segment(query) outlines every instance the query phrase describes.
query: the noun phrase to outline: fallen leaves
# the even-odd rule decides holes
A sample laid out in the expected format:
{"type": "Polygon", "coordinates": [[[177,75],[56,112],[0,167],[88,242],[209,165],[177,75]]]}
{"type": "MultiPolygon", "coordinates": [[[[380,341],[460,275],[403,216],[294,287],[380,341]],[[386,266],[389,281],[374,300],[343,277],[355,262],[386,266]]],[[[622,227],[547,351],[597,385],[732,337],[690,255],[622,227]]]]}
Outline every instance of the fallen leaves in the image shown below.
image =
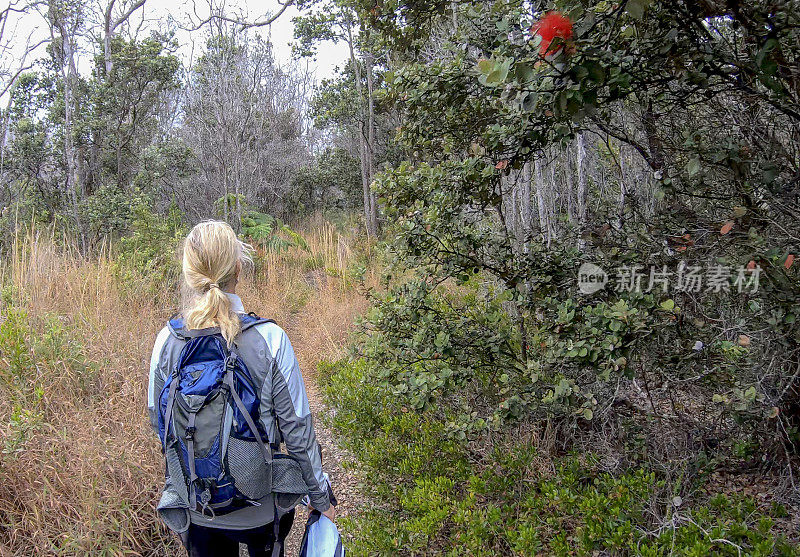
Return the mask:
{"type": "Polygon", "coordinates": [[[720,230],[720,235],[725,235],[729,233],[733,228],[735,223],[731,220],[729,220],[724,223],[720,230]]]}
{"type": "Polygon", "coordinates": [[[751,343],[751,339],[748,335],[740,334],[738,338],[738,344],[743,347],[749,347],[751,343]]]}

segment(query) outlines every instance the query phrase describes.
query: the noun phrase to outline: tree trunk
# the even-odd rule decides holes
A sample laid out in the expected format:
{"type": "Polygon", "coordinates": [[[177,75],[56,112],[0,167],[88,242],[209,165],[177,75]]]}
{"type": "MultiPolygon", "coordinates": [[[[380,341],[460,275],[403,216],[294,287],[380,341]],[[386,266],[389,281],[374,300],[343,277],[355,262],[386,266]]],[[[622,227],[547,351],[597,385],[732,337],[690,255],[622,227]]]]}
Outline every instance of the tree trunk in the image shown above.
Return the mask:
{"type": "Polygon", "coordinates": [[[531,239],[532,223],[531,186],[532,177],[531,162],[529,161],[524,164],[522,171],[522,186],[520,192],[521,201],[520,210],[521,231],[523,236],[523,249],[526,254],[529,250],[529,243],[531,239]]]}
{"type": "Polygon", "coordinates": [[[652,101],[650,101],[647,108],[642,115],[642,119],[643,127],[647,137],[648,145],[652,168],[657,171],[661,170],[664,166],[665,158],[662,144],[657,132],[656,117],[653,108],[652,101]]]}
{"type": "Polygon", "coordinates": [[[64,136],[64,152],[66,171],[65,188],[71,207],[82,250],[86,248],[85,234],[80,214],[79,204],[81,198],[80,185],[77,173],[76,157],[73,133],[74,113],[74,79],[77,74],[74,45],[75,36],[67,30],[67,23],[61,16],[56,23],[61,36],[64,58],[64,63],[61,67],[62,78],[64,82],[65,121],[64,136]]]}
{"type": "Polygon", "coordinates": [[[235,218],[236,220],[234,229],[235,229],[237,233],[241,232],[241,218],[242,210],[240,198],[241,193],[240,188],[240,170],[237,165],[236,177],[235,186],[235,218]]]}
{"type": "Polygon", "coordinates": [[[551,241],[557,237],[557,222],[556,215],[563,209],[559,203],[558,194],[558,190],[556,182],[556,166],[557,160],[553,159],[550,165],[546,193],[547,206],[548,240],[548,248],[550,245],[551,241]]]}
{"type": "Polygon", "coordinates": [[[564,160],[563,168],[564,172],[564,186],[563,190],[567,199],[567,212],[570,223],[574,223],[576,220],[576,208],[575,195],[573,183],[573,175],[571,155],[572,150],[568,144],[563,154],[564,160]]]}
{"type": "MultiPolygon", "coordinates": [[[[365,55],[368,109],[367,128],[368,170],[369,182],[371,184],[375,174],[375,137],[374,104],[373,67],[373,56],[371,52],[367,52],[365,55]]],[[[370,200],[368,221],[371,235],[377,235],[378,229],[377,199],[370,186],[369,195],[370,200]]]]}
{"type": "Polygon", "coordinates": [[[368,133],[365,129],[366,119],[364,113],[364,98],[360,67],[355,54],[354,43],[351,24],[348,22],[346,27],[347,33],[347,41],[349,49],[350,60],[354,70],[356,88],[359,100],[359,148],[363,195],[365,223],[368,235],[371,236],[375,234],[372,225],[372,218],[373,196],[370,189],[371,181],[370,165],[367,141],[367,137],[368,133]]]}
{"type": "Polygon", "coordinates": [[[619,189],[620,187],[618,206],[618,220],[620,229],[624,223],[624,213],[627,195],[626,172],[626,165],[624,159],[624,151],[621,145],[620,147],[619,156],[619,189]]]}
{"type": "Polygon", "coordinates": [[[535,188],[540,232],[546,245],[549,247],[550,241],[548,219],[548,212],[544,188],[544,182],[540,159],[537,158],[534,162],[535,188]]]}
{"type": "Polygon", "coordinates": [[[586,156],[585,139],[582,133],[577,136],[577,155],[576,153],[577,178],[578,182],[577,187],[577,197],[576,201],[577,209],[577,219],[581,227],[585,226],[587,214],[587,177],[584,163],[586,156]]]}
{"type": "Polygon", "coordinates": [[[105,79],[108,79],[113,67],[113,62],[111,50],[112,35],[113,33],[111,18],[111,14],[114,2],[112,1],[109,5],[105,15],[103,44],[104,50],[105,79]]]}
{"type": "MultiPolygon", "coordinates": [[[[508,237],[513,240],[515,253],[521,252],[522,236],[520,229],[519,206],[519,192],[521,185],[521,179],[519,174],[509,188],[503,188],[503,211],[505,216],[504,220],[508,237]]],[[[504,176],[501,179],[501,183],[507,183],[510,179],[504,176]]]]}
{"type": "Polygon", "coordinates": [[[228,196],[229,192],[228,179],[228,170],[227,165],[223,165],[222,169],[223,185],[223,201],[224,221],[229,223],[230,221],[229,201],[228,196]]]}

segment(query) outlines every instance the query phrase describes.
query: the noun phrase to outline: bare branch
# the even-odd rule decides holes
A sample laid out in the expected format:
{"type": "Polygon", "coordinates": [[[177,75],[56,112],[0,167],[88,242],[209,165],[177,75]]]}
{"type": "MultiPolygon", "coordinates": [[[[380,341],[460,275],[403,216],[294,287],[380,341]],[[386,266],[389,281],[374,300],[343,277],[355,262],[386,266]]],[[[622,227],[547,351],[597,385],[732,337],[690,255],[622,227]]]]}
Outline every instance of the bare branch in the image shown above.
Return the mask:
{"type": "MultiPolygon", "coordinates": [[[[278,18],[282,16],[287,9],[295,3],[295,0],[287,0],[275,14],[270,15],[259,21],[247,21],[242,18],[229,16],[221,11],[218,13],[213,13],[213,6],[212,4],[211,14],[197,23],[185,29],[188,31],[196,31],[209,24],[215,21],[220,22],[230,23],[234,25],[237,31],[243,31],[252,28],[258,28],[268,26],[275,22],[278,18]]],[[[197,15],[196,7],[195,9],[195,15],[197,15]]]]}
{"type": "Polygon", "coordinates": [[[25,54],[22,59],[19,67],[6,82],[2,84],[2,88],[0,88],[0,98],[16,83],[16,81],[21,74],[33,67],[33,63],[26,63],[27,55],[35,49],[48,41],[46,38],[28,47],[25,54]]]}
{"type": "MultiPolygon", "coordinates": [[[[116,30],[117,27],[126,21],[132,16],[134,12],[143,7],[146,1],[147,0],[137,0],[124,13],[120,15],[113,24],[110,29],[112,32],[116,30]]],[[[114,4],[114,0],[112,0],[109,6],[109,11],[114,4]]]]}

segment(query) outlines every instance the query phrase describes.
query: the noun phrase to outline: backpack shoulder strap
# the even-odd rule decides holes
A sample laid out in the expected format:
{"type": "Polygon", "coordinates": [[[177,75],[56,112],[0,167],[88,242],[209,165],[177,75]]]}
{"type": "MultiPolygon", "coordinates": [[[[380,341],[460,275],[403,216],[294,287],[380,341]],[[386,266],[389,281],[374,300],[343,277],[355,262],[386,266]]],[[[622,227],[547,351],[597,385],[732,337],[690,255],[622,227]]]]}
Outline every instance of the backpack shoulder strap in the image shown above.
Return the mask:
{"type": "Polygon", "coordinates": [[[274,320],[260,317],[253,312],[248,313],[240,315],[242,324],[240,329],[243,331],[255,326],[266,323],[276,323],[274,320]]]}
{"type": "MultiPolygon", "coordinates": [[[[219,329],[215,327],[201,330],[189,330],[185,328],[184,322],[181,316],[177,314],[168,321],[167,327],[172,335],[181,340],[188,340],[195,337],[210,334],[215,334],[219,333],[219,329]]],[[[260,324],[269,323],[276,323],[271,319],[262,318],[252,312],[245,314],[240,314],[241,324],[241,332],[260,324]]]]}
{"type": "Polygon", "coordinates": [[[228,386],[228,391],[235,405],[251,431],[258,445],[261,450],[264,461],[268,468],[270,486],[272,482],[272,454],[271,450],[262,439],[261,434],[255,422],[247,409],[244,405],[235,387],[234,372],[237,360],[241,359],[235,346],[231,348],[230,354],[226,360],[225,365],[225,373],[223,379],[224,383],[228,386]]]}
{"type": "Polygon", "coordinates": [[[183,320],[180,316],[180,314],[177,314],[170,318],[167,324],[168,329],[173,336],[182,340],[186,340],[190,337],[186,333],[186,331],[183,320]]]}

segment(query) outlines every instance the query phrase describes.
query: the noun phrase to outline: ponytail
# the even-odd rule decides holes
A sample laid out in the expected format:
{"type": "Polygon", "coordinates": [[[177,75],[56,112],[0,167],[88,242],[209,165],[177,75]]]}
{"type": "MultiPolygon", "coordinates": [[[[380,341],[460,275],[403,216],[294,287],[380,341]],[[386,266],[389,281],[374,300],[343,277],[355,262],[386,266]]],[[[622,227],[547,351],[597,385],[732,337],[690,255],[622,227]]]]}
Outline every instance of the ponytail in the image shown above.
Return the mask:
{"type": "Polygon", "coordinates": [[[192,301],[184,311],[185,326],[190,329],[200,329],[218,326],[229,347],[242,328],[239,317],[233,310],[231,302],[223,289],[230,286],[235,280],[243,265],[251,262],[249,246],[238,240],[234,231],[227,223],[215,221],[206,221],[195,226],[185,240],[183,254],[183,275],[186,286],[192,294],[192,301]]]}

